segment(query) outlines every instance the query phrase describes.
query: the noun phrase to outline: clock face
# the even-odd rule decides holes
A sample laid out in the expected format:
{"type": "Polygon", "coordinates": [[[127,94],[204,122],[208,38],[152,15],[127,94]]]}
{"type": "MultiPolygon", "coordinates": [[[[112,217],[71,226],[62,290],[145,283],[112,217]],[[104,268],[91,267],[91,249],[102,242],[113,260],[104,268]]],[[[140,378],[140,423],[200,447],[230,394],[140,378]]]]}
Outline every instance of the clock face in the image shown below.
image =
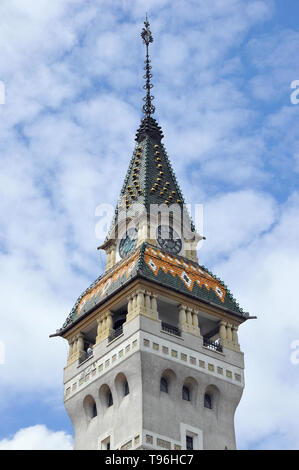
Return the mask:
{"type": "Polygon", "coordinates": [[[156,237],[158,242],[160,246],[168,252],[172,254],[177,254],[181,251],[182,247],[182,242],[178,234],[174,231],[172,227],[168,226],[164,226],[160,225],[159,227],[158,225],[156,237]]]}
{"type": "Polygon", "coordinates": [[[121,257],[122,258],[126,257],[135,247],[137,243],[137,233],[138,233],[136,228],[132,228],[130,229],[129,229],[121,240],[119,246],[119,253],[121,257]]]}

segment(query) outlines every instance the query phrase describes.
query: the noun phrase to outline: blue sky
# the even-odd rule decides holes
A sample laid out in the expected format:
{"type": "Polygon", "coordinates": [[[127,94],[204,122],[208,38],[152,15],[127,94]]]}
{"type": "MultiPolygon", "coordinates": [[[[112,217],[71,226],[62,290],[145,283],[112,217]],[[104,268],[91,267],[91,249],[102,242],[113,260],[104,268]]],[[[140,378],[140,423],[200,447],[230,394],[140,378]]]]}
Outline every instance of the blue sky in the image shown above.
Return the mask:
{"type": "Polygon", "coordinates": [[[246,389],[236,414],[236,433],[239,448],[299,448],[298,365],[291,362],[291,343],[299,338],[297,299],[299,216],[298,176],[299,172],[298,106],[291,102],[291,82],[299,79],[299,5],[291,0],[211,0],[153,0],[149,1],[109,0],[2,0],[0,7],[0,40],[1,44],[0,79],[6,84],[5,104],[0,105],[0,188],[3,193],[0,199],[1,330],[0,339],[5,344],[5,363],[0,365],[0,448],[34,447],[71,448],[72,428],[63,406],[62,372],[66,361],[67,345],[62,339],[48,339],[49,335],[61,326],[79,295],[103,270],[105,257],[95,249],[100,244],[95,235],[96,208],[100,203],[116,203],[134,145],[135,132],[141,117],[144,50],[140,36],[146,9],[149,14],[154,41],[151,49],[156,115],[165,135],[164,142],[186,200],[204,205],[204,234],[207,240],[198,253],[200,261],[225,281],[242,307],[259,318],[246,323],[239,331],[246,367],[246,389]]]}

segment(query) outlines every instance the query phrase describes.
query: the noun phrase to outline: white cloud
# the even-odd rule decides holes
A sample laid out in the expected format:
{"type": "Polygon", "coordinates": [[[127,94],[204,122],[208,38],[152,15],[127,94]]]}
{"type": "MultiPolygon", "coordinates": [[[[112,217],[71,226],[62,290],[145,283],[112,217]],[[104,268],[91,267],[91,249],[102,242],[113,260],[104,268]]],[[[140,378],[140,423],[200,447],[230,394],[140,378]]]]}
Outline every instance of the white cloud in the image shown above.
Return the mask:
{"type": "MultiPolygon", "coordinates": [[[[139,35],[144,15],[144,2],[119,0],[112,5],[107,1],[94,3],[78,0],[28,1],[3,1],[0,7],[0,40],[3,45],[0,78],[6,85],[6,104],[1,106],[0,147],[1,152],[0,197],[1,298],[3,315],[0,340],[5,343],[5,364],[0,367],[5,388],[22,386],[22,391],[60,389],[67,351],[67,343],[47,337],[61,326],[77,297],[103,270],[94,232],[96,223],[95,208],[99,203],[116,201],[134,145],[134,133],[141,113],[144,51],[139,35]]],[[[246,353],[247,385],[238,416],[239,441],[245,446],[252,444],[251,436],[257,436],[266,445],[273,445],[268,433],[282,429],[287,447],[297,444],[289,430],[298,431],[291,408],[295,396],[291,389],[293,368],[288,368],[288,344],[296,330],[294,300],[297,259],[295,244],[297,238],[298,202],[295,196],[284,205],[276,201],[269,183],[285,185],[290,178],[289,154],[298,166],[296,106],[279,108],[267,115],[255,102],[249,101],[244,50],[251,28],[270,18],[274,5],[267,1],[219,0],[213,1],[153,0],[148,3],[153,34],[152,57],[155,103],[165,136],[165,144],[187,200],[205,203],[205,233],[207,240],[199,255],[231,288],[241,304],[253,313],[259,314],[259,320],[245,325],[239,334],[246,353]],[[279,393],[289,394],[289,403],[282,409],[274,403],[279,400],[279,393]],[[255,420],[252,411],[258,400],[261,423],[255,420]],[[275,164],[279,174],[274,178],[268,168],[275,164]],[[285,356],[277,358],[277,343],[285,356]],[[289,177],[282,181],[280,171],[289,177]]],[[[257,68],[250,84],[254,99],[260,99],[265,82],[273,76],[273,87],[269,85],[269,98],[297,69],[296,53],[297,33],[285,32],[276,36],[259,37],[255,29],[256,39],[249,45],[249,58],[257,68]]],[[[37,434],[59,439],[68,446],[68,436],[61,437],[42,426],[19,431],[6,445],[20,444],[20,435],[33,442],[37,434]]]]}
{"type": "Polygon", "coordinates": [[[21,429],[12,437],[0,440],[0,450],[72,450],[73,446],[72,440],[72,436],[69,435],[62,431],[53,431],[42,425],[36,425],[34,426],[21,429]]]}
{"type": "Polygon", "coordinates": [[[261,233],[248,244],[232,251],[228,259],[215,265],[214,270],[228,284],[241,306],[257,317],[257,320],[249,320],[241,326],[239,334],[241,347],[245,354],[245,391],[236,415],[236,430],[239,446],[246,448],[253,446],[257,448],[298,448],[299,427],[297,418],[299,411],[299,404],[296,391],[299,385],[298,365],[291,364],[291,342],[299,338],[297,298],[299,263],[298,247],[299,231],[299,196],[295,192],[281,208],[275,227],[269,232],[261,233]]]}
{"type": "Polygon", "coordinates": [[[258,193],[251,190],[244,190],[231,193],[222,194],[217,197],[214,197],[204,205],[204,234],[207,239],[198,255],[206,262],[210,264],[215,260],[222,256],[229,256],[235,251],[242,247],[244,248],[251,244],[256,240],[260,238],[261,234],[269,230],[272,224],[276,221],[277,211],[276,203],[269,195],[262,193],[258,193]]]}

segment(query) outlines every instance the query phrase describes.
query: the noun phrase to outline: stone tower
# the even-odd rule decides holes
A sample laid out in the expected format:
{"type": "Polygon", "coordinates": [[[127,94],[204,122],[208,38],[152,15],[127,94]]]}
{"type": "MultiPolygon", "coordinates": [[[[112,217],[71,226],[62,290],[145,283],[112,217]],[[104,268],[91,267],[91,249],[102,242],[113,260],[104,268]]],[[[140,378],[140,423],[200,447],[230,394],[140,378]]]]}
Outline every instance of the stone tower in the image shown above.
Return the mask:
{"type": "Polygon", "coordinates": [[[64,372],[65,406],[75,428],[75,449],[235,449],[234,415],[244,388],[244,364],[237,333],[238,328],[247,318],[222,281],[198,263],[196,247],[203,236],[197,233],[184,204],[183,197],[162,142],[163,136],[161,129],[152,115],[154,111],[148,46],[152,38],[147,19],[141,35],[146,46],[144,115],[136,135],[136,143],[109,233],[101,248],[107,253],[107,264],[105,273],[96,279],[80,296],[61,329],[54,336],[64,337],[69,343],[69,354],[64,372]]]}

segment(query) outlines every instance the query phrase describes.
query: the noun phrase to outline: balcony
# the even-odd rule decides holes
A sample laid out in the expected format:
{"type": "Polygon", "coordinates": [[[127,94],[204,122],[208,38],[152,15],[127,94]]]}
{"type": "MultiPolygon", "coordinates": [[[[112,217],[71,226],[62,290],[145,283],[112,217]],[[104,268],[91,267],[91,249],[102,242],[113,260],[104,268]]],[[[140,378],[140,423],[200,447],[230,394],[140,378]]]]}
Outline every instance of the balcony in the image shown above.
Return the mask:
{"type": "Polygon", "coordinates": [[[118,337],[123,334],[123,326],[120,326],[120,327],[114,330],[112,334],[108,337],[108,343],[109,343],[118,337]]]}
{"type": "Polygon", "coordinates": [[[93,350],[91,349],[87,351],[82,351],[82,353],[79,359],[79,365],[87,360],[92,357],[93,357],[93,350]]]}
{"type": "Polygon", "coordinates": [[[172,334],[176,336],[181,336],[181,331],[176,327],[167,323],[163,322],[161,323],[162,331],[172,334]]]}
{"type": "Polygon", "coordinates": [[[211,341],[207,338],[203,337],[203,346],[211,350],[213,350],[219,352],[223,352],[223,350],[222,345],[218,342],[213,342],[211,341]]]}

